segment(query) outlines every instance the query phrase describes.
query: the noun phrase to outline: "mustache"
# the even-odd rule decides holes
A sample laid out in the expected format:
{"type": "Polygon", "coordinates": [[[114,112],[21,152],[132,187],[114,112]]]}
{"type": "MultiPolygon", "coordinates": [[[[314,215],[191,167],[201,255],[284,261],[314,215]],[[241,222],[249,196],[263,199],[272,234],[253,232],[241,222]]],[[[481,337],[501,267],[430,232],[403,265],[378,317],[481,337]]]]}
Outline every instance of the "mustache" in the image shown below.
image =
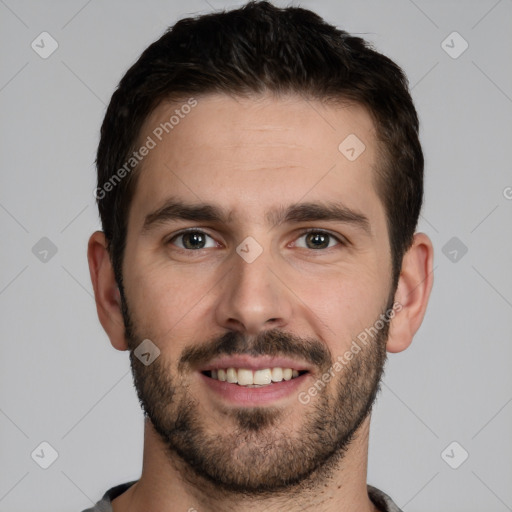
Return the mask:
{"type": "Polygon", "coordinates": [[[322,369],[331,367],[334,359],[328,348],[318,340],[314,338],[297,336],[278,329],[273,329],[262,332],[256,336],[249,336],[237,331],[230,331],[201,345],[188,347],[183,351],[178,364],[178,369],[183,370],[189,367],[194,368],[206,364],[215,357],[222,355],[247,355],[255,357],[260,356],[294,356],[302,359],[309,363],[322,369]]]}

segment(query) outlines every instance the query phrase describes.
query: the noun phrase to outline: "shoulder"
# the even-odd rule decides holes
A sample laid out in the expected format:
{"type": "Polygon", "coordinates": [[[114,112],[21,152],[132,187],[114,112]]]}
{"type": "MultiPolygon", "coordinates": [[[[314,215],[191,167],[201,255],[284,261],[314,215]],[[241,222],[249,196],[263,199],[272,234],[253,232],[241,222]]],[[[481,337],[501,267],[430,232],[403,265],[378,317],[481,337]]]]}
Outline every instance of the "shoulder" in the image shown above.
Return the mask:
{"type": "Polygon", "coordinates": [[[378,507],[381,512],[403,512],[394,502],[389,496],[380,490],[370,485],[367,486],[369,496],[372,502],[378,507]]]}
{"type": "Polygon", "coordinates": [[[82,512],[112,512],[111,504],[114,499],[124,493],[127,489],[133,485],[137,481],[133,481],[124,483],[111,488],[103,495],[102,499],[98,502],[91,508],[86,509],[82,512]]]}

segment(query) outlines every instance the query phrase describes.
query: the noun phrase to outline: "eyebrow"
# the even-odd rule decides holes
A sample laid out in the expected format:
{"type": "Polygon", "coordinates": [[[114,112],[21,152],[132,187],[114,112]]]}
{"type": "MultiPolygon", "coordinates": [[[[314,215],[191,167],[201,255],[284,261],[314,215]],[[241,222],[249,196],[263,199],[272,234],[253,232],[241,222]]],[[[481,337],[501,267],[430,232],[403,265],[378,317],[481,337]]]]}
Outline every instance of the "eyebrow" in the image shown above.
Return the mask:
{"type": "MultiPolygon", "coordinates": [[[[368,217],[361,213],[353,210],[339,202],[305,202],[293,204],[287,207],[279,207],[266,213],[266,221],[270,226],[275,227],[285,223],[297,223],[311,221],[335,221],[353,225],[371,236],[372,232],[368,217]]],[[[164,205],[146,216],[142,230],[143,235],[155,227],[170,221],[179,220],[185,220],[201,222],[213,222],[223,224],[229,224],[233,218],[233,213],[229,213],[224,209],[212,204],[201,203],[193,204],[170,198],[164,205]]]]}

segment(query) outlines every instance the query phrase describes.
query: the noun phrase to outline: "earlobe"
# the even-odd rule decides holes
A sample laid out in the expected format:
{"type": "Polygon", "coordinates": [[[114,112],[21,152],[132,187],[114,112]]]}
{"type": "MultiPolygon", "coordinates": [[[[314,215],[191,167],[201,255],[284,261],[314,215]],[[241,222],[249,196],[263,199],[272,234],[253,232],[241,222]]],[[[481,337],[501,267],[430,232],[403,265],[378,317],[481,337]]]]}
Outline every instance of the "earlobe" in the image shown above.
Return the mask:
{"type": "Polygon", "coordinates": [[[399,303],[400,311],[396,313],[391,323],[387,346],[388,352],[399,352],[404,350],[410,345],[415,334],[419,328],[423,320],[433,283],[433,246],[428,236],[423,233],[415,233],[412,245],[404,256],[395,298],[395,302],[399,303]]]}
{"type": "Polygon", "coordinates": [[[91,235],[88,245],[88,250],[87,254],[91,279],[93,286],[98,316],[101,324],[109,337],[112,345],[119,350],[127,350],[128,348],[125,337],[125,329],[121,309],[121,298],[119,289],[116,282],[114,273],[107,247],[107,242],[103,232],[97,231],[91,235]]]}

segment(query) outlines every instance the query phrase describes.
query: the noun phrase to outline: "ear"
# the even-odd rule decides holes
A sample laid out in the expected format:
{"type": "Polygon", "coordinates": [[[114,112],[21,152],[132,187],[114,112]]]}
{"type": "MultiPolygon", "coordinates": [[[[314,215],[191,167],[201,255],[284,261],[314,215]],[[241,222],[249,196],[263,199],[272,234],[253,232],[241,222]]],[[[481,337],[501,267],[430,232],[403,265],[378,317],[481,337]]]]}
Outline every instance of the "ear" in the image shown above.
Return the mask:
{"type": "Polygon", "coordinates": [[[125,329],[121,309],[121,299],[107,247],[107,242],[104,233],[100,231],[97,231],[90,236],[87,254],[91,278],[93,286],[98,316],[101,324],[109,337],[112,345],[119,350],[127,350],[128,348],[125,337],[125,329]]]}
{"type": "Polygon", "coordinates": [[[396,313],[391,323],[387,346],[388,352],[400,352],[404,350],[411,344],[413,337],[419,328],[424,317],[433,282],[433,246],[428,236],[423,233],[415,233],[412,245],[403,258],[402,267],[395,295],[396,313]]]}

